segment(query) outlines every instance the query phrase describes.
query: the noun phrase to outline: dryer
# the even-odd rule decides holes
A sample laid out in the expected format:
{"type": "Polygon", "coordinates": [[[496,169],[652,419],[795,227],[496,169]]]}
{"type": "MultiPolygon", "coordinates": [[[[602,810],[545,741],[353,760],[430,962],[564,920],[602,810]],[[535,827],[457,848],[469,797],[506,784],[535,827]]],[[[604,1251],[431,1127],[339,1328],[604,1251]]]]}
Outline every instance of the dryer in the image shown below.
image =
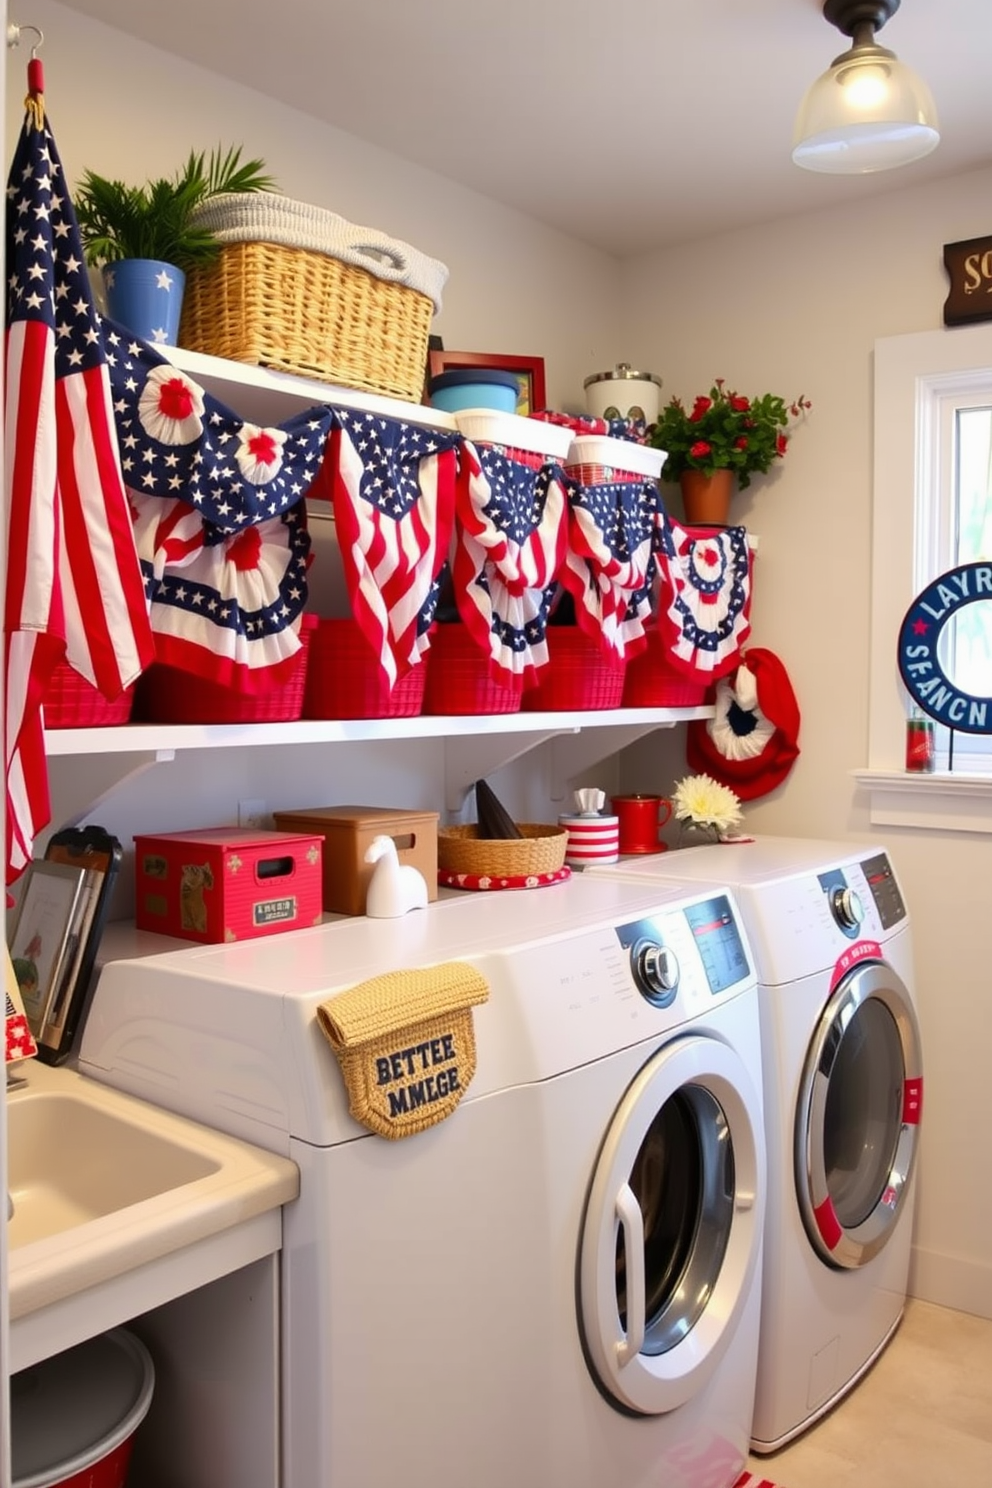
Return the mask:
{"type": "Polygon", "coordinates": [[[293,1157],[301,1172],[300,1198],[285,1209],[282,1259],[284,1484],[289,1488],[507,1488],[600,1488],[609,1481],[641,1488],[730,1488],[747,1459],[757,1357],[765,1160],[756,982],[744,932],[726,891],[577,879],[535,891],[452,895],[396,921],[347,920],[260,941],[181,950],[104,966],[80,1044],[82,1072],[293,1157]],[[474,1012],[478,1067],[461,1103],[446,1120],[405,1141],[382,1140],[352,1120],[337,1064],[316,1020],[317,1004],[383,970],[433,966],[451,959],[469,962],[485,976],[491,995],[474,1012]]]}
{"type": "Polygon", "coordinates": [[[915,1165],[922,1103],[922,1054],[916,1010],[909,916],[886,849],[823,841],[771,837],[693,849],[595,870],[643,884],[667,880],[732,886],[750,939],[758,972],[769,1184],[761,1331],[752,1448],[760,1454],[775,1451],[819,1418],[853,1387],[889,1341],[903,1313],[909,1274],[915,1165]]]}

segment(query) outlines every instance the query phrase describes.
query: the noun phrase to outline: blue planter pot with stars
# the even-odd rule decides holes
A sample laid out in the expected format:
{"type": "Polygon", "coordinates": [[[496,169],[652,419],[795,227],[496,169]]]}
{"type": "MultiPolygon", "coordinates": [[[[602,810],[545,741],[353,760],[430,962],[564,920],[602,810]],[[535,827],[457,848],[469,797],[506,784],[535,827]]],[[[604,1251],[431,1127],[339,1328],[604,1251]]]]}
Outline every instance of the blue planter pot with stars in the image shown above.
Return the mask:
{"type": "Polygon", "coordinates": [[[106,264],[102,268],[109,317],[127,327],[143,340],[154,345],[177,345],[185,279],[185,274],[170,263],[147,259],[126,259],[106,264]]]}

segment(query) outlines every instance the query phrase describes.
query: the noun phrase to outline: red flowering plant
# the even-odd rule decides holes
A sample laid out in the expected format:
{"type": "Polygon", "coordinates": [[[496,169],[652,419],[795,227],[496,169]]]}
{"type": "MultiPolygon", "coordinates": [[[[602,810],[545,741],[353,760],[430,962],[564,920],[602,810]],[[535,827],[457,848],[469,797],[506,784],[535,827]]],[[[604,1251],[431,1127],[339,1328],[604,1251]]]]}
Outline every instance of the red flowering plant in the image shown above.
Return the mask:
{"type": "Polygon", "coordinates": [[[803,394],[790,403],[772,393],[749,399],[725,388],[724,379],[717,379],[708,396],[698,396],[690,410],[677,398],[672,398],[648,432],[648,444],[667,453],[661,478],[674,481],[686,470],[697,470],[711,476],[717,469],[729,469],[737,475],[740,489],[748,487],[752,473],[767,473],[775,460],[783,458],[789,445],[789,426],[812,406],[803,394]]]}

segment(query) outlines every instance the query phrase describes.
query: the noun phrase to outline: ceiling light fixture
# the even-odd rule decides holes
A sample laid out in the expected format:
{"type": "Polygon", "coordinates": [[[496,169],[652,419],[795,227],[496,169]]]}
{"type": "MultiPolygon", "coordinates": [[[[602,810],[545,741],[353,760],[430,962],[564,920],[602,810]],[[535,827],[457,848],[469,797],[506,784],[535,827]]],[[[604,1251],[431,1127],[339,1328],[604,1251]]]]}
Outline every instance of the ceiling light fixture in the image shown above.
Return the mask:
{"type": "Polygon", "coordinates": [[[809,89],[800,108],[794,132],[793,162],[806,169],[824,173],[851,174],[874,172],[909,163],[930,153],[939,143],[938,121],[933,100],[927,85],[891,52],[875,43],[875,34],[897,10],[901,0],[825,0],[822,11],[827,20],[852,39],[852,44],[809,89]]]}

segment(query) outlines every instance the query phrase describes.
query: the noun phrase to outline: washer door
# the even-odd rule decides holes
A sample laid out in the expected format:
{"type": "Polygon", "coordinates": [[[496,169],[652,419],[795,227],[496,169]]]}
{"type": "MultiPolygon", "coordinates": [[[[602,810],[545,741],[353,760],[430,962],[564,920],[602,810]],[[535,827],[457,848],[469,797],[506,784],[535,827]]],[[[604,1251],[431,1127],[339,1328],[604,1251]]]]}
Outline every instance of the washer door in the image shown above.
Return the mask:
{"type": "Polygon", "coordinates": [[[826,1004],[807,1052],[796,1115],[795,1152],[797,1194],[806,1230],[819,1257],[837,1268],[858,1268],[884,1248],[901,1215],[917,1150],[922,1099],[922,1067],[919,1028],[910,997],[900,978],[886,963],[866,962],[842,979],[826,1004]]]}
{"type": "Polygon", "coordinates": [[[587,1202],[579,1258],[580,1324],[588,1362],[605,1395],[619,1406],[644,1415],[677,1409],[706,1384],[732,1340],[756,1275],[763,1225],[765,1158],[760,1100],[742,1060],[732,1049],[712,1038],[693,1036],[666,1045],[639,1073],[622,1099],[604,1139],[587,1202]]]}

